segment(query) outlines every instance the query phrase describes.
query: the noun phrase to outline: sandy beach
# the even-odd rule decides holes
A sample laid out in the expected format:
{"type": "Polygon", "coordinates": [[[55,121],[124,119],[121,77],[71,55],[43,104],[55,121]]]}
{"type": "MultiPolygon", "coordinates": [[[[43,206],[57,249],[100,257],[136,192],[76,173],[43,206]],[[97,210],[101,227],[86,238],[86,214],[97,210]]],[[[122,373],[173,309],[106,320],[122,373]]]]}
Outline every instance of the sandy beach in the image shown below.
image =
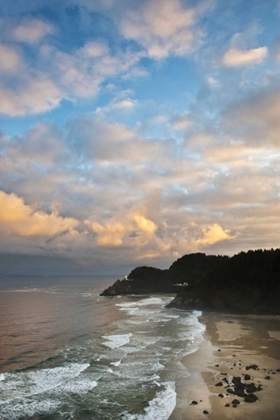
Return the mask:
{"type": "MultiPolygon", "coordinates": [[[[190,373],[190,390],[185,393],[184,397],[188,402],[188,408],[180,415],[181,419],[205,419],[220,420],[229,419],[280,420],[280,400],[279,396],[280,378],[280,316],[231,315],[227,314],[203,313],[199,321],[206,325],[203,343],[198,351],[184,358],[183,363],[190,373]],[[258,399],[254,402],[244,402],[244,395],[250,394],[254,396],[245,399],[258,399]]],[[[170,418],[176,420],[177,414],[170,418]]]]}

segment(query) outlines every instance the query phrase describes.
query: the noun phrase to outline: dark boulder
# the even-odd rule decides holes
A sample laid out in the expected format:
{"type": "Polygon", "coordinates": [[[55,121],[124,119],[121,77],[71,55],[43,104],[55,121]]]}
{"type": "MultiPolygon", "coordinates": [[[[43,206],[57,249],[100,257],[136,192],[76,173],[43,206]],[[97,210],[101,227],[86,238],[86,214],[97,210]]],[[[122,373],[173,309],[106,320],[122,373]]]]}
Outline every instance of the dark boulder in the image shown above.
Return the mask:
{"type": "Polygon", "coordinates": [[[258,365],[252,364],[253,365],[246,366],[245,369],[248,370],[252,369],[253,370],[257,370],[258,369],[258,365]]]}
{"type": "Polygon", "coordinates": [[[246,403],[247,402],[252,403],[257,401],[258,399],[256,395],[254,394],[248,394],[250,395],[245,395],[244,399],[246,403]]]}
{"type": "Polygon", "coordinates": [[[246,386],[246,390],[248,394],[250,394],[256,392],[257,392],[258,389],[257,388],[253,382],[247,385],[246,386]]]}
{"type": "Polygon", "coordinates": [[[232,404],[240,404],[240,401],[236,399],[235,398],[232,402],[232,404]]]}

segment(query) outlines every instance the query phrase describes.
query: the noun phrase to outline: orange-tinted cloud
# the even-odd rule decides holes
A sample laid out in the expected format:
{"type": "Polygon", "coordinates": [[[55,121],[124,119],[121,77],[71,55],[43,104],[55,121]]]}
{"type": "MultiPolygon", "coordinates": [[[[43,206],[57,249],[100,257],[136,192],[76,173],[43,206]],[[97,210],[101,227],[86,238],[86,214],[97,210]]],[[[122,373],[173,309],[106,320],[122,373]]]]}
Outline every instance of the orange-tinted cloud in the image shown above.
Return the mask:
{"type": "Polygon", "coordinates": [[[96,222],[91,222],[87,221],[86,225],[90,227],[97,236],[97,244],[106,247],[117,247],[128,243],[134,246],[143,246],[147,244],[149,240],[151,240],[157,229],[157,225],[147,217],[145,206],[139,208],[135,208],[125,213],[118,214],[108,221],[102,223],[96,222]]]}
{"type": "Polygon", "coordinates": [[[5,234],[25,237],[36,236],[44,236],[49,237],[75,229],[79,223],[75,218],[66,218],[62,217],[56,212],[47,213],[42,211],[36,211],[30,206],[24,203],[23,199],[14,194],[8,194],[0,190],[0,228],[5,234]]]}

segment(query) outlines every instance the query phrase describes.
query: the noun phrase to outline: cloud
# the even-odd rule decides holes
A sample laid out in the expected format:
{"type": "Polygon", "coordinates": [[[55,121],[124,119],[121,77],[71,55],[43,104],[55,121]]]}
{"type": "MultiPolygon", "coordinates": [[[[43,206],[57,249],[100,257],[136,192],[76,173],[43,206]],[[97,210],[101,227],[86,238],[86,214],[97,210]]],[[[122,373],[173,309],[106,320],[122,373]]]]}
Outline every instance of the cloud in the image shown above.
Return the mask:
{"type": "Polygon", "coordinates": [[[91,222],[87,221],[86,225],[90,227],[97,236],[97,244],[106,247],[118,247],[122,245],[127,245],[140,247],[146,245],[153,237],[157,229],[157,225],[146,216],[147,210],[143,205],[132,209],[127,212],[121,212],[107,221],[102,223],[96,222],[91,222]]]}
{"type": "Polygon", "coordinates": [[[268,51],[267,47],[261,47],[253,49],[247,50],[242,50],[233,47],[226,52],[222,58],[222,62],[225,66],[230,67],[237,67],[249,65],[254,65],[262,63],[268,55],[268,51]]]}
{"type": "Polygon", "coordinates": [[[19,53],[13,48],[9,46],[0,43],[0,71],[10,73],[10,72],[14,73],[15,71],[19,71],[19,70],[21,66],[21,59],[19,53]]]}
{"type": "Polygon", "coordinates": [[[177,131],[184,131],[191,126],[194,120],[194,119],[190,114],[186,113],[187,114],[180,115],[173,118],[172,123],[172,128],[177,131]]]}
{"type": "Polygon", "coordinates": [[[110,114],[115,111],[125,112],[129,112],[135,109],[138,104],[138,101],[127,97],[123,99],[119,97],[123,95],[118,95],[118,96],[108,103],[106,106],[102,107],[98,107],[95,112],[95,114],[99,115],[110,114]]]}
{"type": "Polygon", "coordinates": [[[73,218],[63,218],[57,212],[52,212],[49,214],[42,211],[36,211],[30,206],[24,203],[23,199],[12,193],[8,194],[3,191],[0,191],[0,228],[5,235],[13,235],[25,237],[40,236],[50,237],[59,234],[73,230],[78,226],[79,222],[73,218]]]}
{"type": "MultiPolygon", "coordinates": [[[[0,113],[6,114],[10,116],[19,116],[43,113],[51,111],[59,106],[63,99],[74,102],[79,99],[85,100],[97,96],[103,83],[119,75],[124,76],[134,69],[143,54],[124,52],[112,54],[107,45],[101,42],[90,41],[70,53],[62,51],[46,43],[35,51],[32,67],[23,66],[23,59],[14,49],[0,44],[0,51],[5,59],[0,66],[7,76],[2,79],[0,86],[0,113]],[[14,73],[12,83],[9,78],[11,71],[14,73]]],[[[127,109],[133,105],[132,101],[128,99],[114,105],[120,109],[127,109]]]]}
{"type": "Polygon", "coordinates": [[[279,41],[275,44],[273,54],[274,59],[278,62],[280,62],[280,41],[279,41]]]}
{"type": "Polygon", "coordinates": [[[17,88],[12,89],[0,84],[0,113],[6,114],[13,117],[46,112],[50,111],[58,107],[63,97],[62,93],[59,87],[46,76],[42,74],[37,77],[27,77],[25,81],[23,78],[17,88]]]}
{"type": "Polygon", "coordinates": [[[46,122],[42,122],[35,125],[22,136],[16,136],[12,142],[6,144],[6,154],[17,162],[26,163],[30,163],[32,162],[37,165],[48,166],[52,166],[59,163],[57,162],[67,155],[67,150],[63,141],[63,133],[58,128],[51,124],[46,122]]]}
{"type": "Polygon", "coordinates": [[[136,106],[137,103],[138,102],[129,98],[122,100],[118,102],[113,103],[112,106],[113,109],[118,109],[128,111],[132,109],[136,106]]]}
{"type": "Polygon", "coordinates": [[[154,156],[162,156],[166,150],[159,142],[141,138],[137,132],[122,124],[109,124],[106,120],[100,119],[93,119],[86,118],[75,121],[71,126],[70,135],[74,137],[73,148],[82,156],[87,156],[90,160],[108,163],[121,163],[126,162],[130,164],[138,162],[147,162],[154,158],[154,156]]]}
{"type": "Polygon", "coordinates": [[[104,43],[100,41],[88,41],[90,42],[86,43],[84,47],[82,47],[81,52],[84,57],[91,58],[103,57],[109,54],[110,54],[110,52],[108,46],[104,43]]]}
{"type": "Polygon", "coordinates": [[[273,88],[263,89],[241,101],[237,102],[230,107],[225,114],[224,119],[224,123],[227,130],[233,134],[238,135],[239,138],[243,138],[245,141],[258,146],[265,145],[273,145],[280,148],[280,140],[279,136],[280,128],[279,112],[280,106],[280,89],[277,85],[273,88]]]}
{"type": "Polygon", "coordinates": [[[231,235],[231,233],[229,229],[225,229],[220,226],[219,224],[215,223],[215,224],[208,226],[200,226],[199,228],[201,236],[201,237],[198,238],[194,240],[194,244],[198,247],[203,247],[207,246],[212,245],[218,242],[232,239],[236,239],[236,235],[231,235]]]}
{"type": "Polygon", "coordinates": [[[153,0],[151,1],[144,1],[138,9],[127,11],[121,22],[121,31],[124,36],[137,42],[145,48],[150,56],[156,59],[162,59],[172,54],[182,56],[190,52],[200,40],[200,32],[195,28],[196,20],[196,11],[192,8],[186,8],[181,0],[153,0]]]}
{"type": "Polygon", "coordinates": [[[33,44],[38,42],[42,40],[47,34],[51,34],[54,32],[54,28],[48,23],[42,21],[38,19],[26,19],[12,31],[12,36],[16,41],[21,42],[33,44]]]}

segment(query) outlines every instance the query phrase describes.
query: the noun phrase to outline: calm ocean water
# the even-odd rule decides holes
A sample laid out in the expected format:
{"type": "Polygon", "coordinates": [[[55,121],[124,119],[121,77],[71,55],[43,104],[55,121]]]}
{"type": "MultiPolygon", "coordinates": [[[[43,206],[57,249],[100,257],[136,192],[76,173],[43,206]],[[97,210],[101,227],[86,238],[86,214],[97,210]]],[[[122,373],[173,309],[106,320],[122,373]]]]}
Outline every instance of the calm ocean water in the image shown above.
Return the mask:
{"type": "Polygon", "coordinates": [[[188,386],[189,371],[181,364],[182,357],[195,351],[203,339],[204,326],[198,321],[198,312],[185,312],[168,309],[164,307],[173,297],[165,295],[113,297],[99,297],[101,290],[113,282],[115,277],[104,276],[78,277],[44,277],[0,279],[0,419],[91,420],[121,419],[126,420],[155,420],[180,419],[186,403],[183,390],[188,386]]]}

